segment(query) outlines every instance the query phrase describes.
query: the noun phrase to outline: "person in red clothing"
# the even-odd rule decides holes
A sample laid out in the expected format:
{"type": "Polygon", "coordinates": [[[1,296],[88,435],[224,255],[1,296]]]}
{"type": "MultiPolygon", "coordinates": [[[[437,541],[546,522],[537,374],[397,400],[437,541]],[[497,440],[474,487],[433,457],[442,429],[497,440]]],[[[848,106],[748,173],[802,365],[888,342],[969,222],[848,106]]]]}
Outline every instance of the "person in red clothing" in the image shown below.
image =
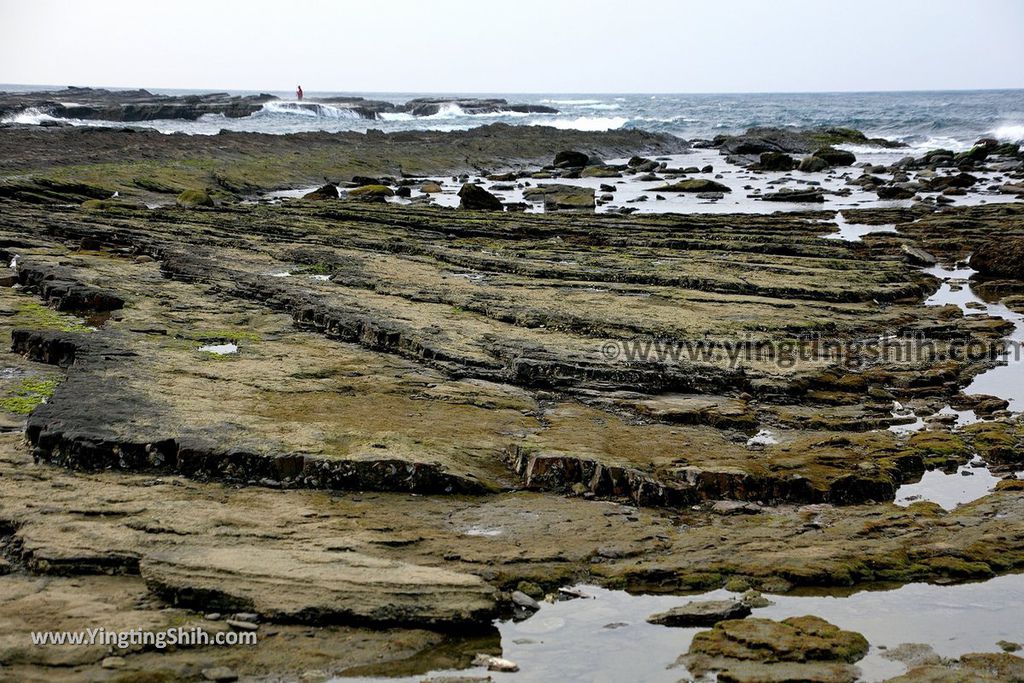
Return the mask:
{"type": "Polygon", "coordinates": [[[297,87],[296,94],[297,100],[300,101],[303,99],[303,90],[300,84],[297,87]]]}

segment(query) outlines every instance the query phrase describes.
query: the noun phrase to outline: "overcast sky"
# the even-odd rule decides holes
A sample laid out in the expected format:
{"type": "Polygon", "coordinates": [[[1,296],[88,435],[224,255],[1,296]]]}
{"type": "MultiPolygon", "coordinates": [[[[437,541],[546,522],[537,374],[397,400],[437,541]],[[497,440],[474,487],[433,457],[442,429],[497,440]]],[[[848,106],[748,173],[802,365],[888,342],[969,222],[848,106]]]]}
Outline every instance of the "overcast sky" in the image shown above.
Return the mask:
{"type": "Polygon", "coordinates": [[[0,83],[214,89],[289,90],[300,82],[307,91],[533,92],[747,92],[1005,88],[1024,88],[1024,0],[514,0],[499,2],[483,0],[173,0],[165,3],[140,0],[0,0],[0,83]]]}

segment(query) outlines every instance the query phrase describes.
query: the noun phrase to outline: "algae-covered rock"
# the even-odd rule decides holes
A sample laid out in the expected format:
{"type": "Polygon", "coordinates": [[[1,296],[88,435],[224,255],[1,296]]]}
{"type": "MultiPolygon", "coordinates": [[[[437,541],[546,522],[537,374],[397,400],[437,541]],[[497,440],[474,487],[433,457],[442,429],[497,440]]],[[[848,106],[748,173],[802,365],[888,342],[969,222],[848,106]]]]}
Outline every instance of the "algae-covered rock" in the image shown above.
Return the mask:
{"type": "Polygon", "coordinates": [[[210,195],[206,190],[198,189],[191,189],[181,192],[176,199],[176,204],[181,207],[187,208],[204,207],[214,207],[214,201],[210,195]]]}
{"type": "Polygon", "coordinates": [[[459,208],[469,210],[498,211],[502,211],[504,208],[499,198],[494,195],[480,186],[473,183],[465,183],[459,191],[460,203],[459,208]]]}
{"type": "Polygon", "coordinates": [[[680,181],[655,188],[651,191],[656,192],[689,192],[693,193],[704,192],[718,192],[727,193],[732,191],[728,186],[713,180],[705,179],[685,179],[680,181]]]}
{"type": "Polygon", "coordinates": [[[355,200],[381,203],[385,202],[387,197],[395,196],[394,190],[387,186],[378,184],[368,184],[348,190],[348,197],[355,200]]]}
{"type": "Polygon", "coordinates": [[[721,621],[713,629],[696,634],[687,653],[678,660],[693,674],[699,677],[717,671],[719,681],[797,681],[842,682],[856,680],[857,670],[851,665],[866,655],[869,646],[867,640],[859,633],[844,630],[816,616],[801,616],[778,621],[757,618],[721,621]]]}
{"type": "Polygon", "coordinates": [[[543,201],[545,210],[549,211],[570,210],[593,210],[595,203],[595,193],[593,188],[559,184],[546,184],[528,188],[524,192],[524,197],[529,201],[543,201]]]}
{"type": "Polygon", "coordinates": [[[324,200],[338,199],[339,195],[338,190],[336,185],[329,183],[317,189],[304,195],[302,199],[311,200],[315,200],[319,201],[324,200]]]}
{"type": "Polygon", "coordinates": [[[1024,238],[1007,236],[999,239],[989,241],[979,246],[970,257],[970,266],[983,275],[1024,279],[1024,238]]]}
{"type": "Polygon", "coordinates": [[[82,210],[91,211],[128,210],[142,208],[138,205],[117,199],[92,199],[82,202],[81,206],[82,210]]]}

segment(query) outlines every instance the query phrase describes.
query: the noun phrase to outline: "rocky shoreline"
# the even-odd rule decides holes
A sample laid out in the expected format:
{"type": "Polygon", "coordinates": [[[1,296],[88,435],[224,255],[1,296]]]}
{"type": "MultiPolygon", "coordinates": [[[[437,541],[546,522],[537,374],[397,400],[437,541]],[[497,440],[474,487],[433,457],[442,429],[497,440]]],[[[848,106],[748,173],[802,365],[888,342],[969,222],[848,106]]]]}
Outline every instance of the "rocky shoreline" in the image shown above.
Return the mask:
{"type": "MultiPolygon", "coordinates": [[[[666,171],[656,157],[686,151],[686,142],[636,131],[593,133],[490,126],[461,133],[224,135],[208,140],[116,129],[0,128],[0,258],[11,265],[0,294],[3,372],[0,376],[0,661],[18,680],[326,680],[333,676],[508,668],[494,619],[526,618],[581,582],[637,592],[861,590],[881,584],[958,583],[1007,574],[1024,568],[1023,424],[1001,398],[965,394],[973,378],[995,365],[994,358],[954,356],[958,346],[991,347],[1014,327],[1004,319],[921,303],[939,284],[920,266],[978,255],[975,285],[1017,312],[1024,309],[1019,273],[1000,251],[1024,243],[1024,204],[944,205],[926,197],[904,206],[755,214],[596,214],[559,190],[545,192],[551,213],[519,213],[467,190],[463,209],[384,201],[451,176],[460,187],[539,180],[609,182],[601,173],[655,174],[661,184],[702,173],[666,171]],[[255,630],[261,639],[252,649],[30,648],[26,636],[36,628],[82,629],[92,618],[110,625],[255,630]],[[979,459],[998,481],[992,492],[949,511],[930,501],[894,505],[900,487],[933,470],[951,471],[979,459]],[[916,360],[859,357],[847,364],[809,351],[823,338],[854,344],[888,335],[911,335],[940,354],[916,360]],[[793,365],[769,355],[638,355],[621,352],[646,341],[672,348],[785,348],[802,359],[793,365]],[[827,239],[841,220],[895,228],[857,241],[827,239]],[[949,404],[975,410],[984,419],[960,428],[941,416],[949,404]],[[271,189],[323,185],[308,198],[266,202],[271,189]],[[928,427],[900,433],[918,416],[928,427]]],[[[815,680],[852,681],[869,644],[863,637],[817,618],[770,620],[730,608],[711,620],[679,661],[689,672],[718,671],[744,681],[779,675],[815,680]],[[736,643],[791,642],[753,657],[736,643]]],[[[846,169],[821,131],[781,138],[756,130],[742,140],[709,141],[724,156],[753,154],[752,140],[775,140],[749,163],[789,165],[770,154],[803,154],[846,169]]],[[[1020,658],[1006,653],[908,662],[932,676],[1020,671],[1020,658]]],[[[1020,161],[1015,151],[988,149],[984,158],[933,155],[920,168],[944,179],[1020,161]]]]}
{"type": "MultiPolygon", "coordinates": [[[[142,89],[113,91],[95,88],[69,87],[62,90],[30,92],[0,92],[0,121],[31,110],[59,119],[118,122],[134,122],[160,120],[196,120],[205,115],[218,115],[230,118],[243,118],[264,110],[267,103],[279,103],[287,110],[337,116],[346,115],[371,120],[380,119],[382,114],[408,114],[415,117],[435,116],[446,107],[457,107],[468,114],[490,114],[502,112],[554,114],[558,109],[543,105],[512,103],[500,98],[461,98],[457,97],[417,98],[402,103],[353,97],[308,98],[301,101],[283,101],[275,95],[268,94],[233,96],[226,93],[208,93],[200,95],[157,95],[142,89]]],[[[60,121],[51,121],[48,125],[60,125],[60,121]]]]}

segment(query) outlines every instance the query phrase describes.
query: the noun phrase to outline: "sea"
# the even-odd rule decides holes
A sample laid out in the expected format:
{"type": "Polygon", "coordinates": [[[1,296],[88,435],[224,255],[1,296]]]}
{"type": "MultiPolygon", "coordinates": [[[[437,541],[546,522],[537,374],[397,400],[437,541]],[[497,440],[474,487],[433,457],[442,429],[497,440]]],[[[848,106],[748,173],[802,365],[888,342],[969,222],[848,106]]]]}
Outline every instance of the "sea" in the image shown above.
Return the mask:
{"type": "MultiPolygon", "coordinates": [[[[557,108],[558,114],[515,113],[510,111],[471,115],[452,103],[433,116],[417,117],[404,113],[386,113],[376,120],[362,119],[343,107],[324,105],[319,112],[293,107],[295,93],[267,91],[282,99],[268,103],[251,116],[234,119],[209,114],[196,121],[158,120],[126,125],[154,128],[165,133],[211,135],[223,130],[284,134],[305,131],[364,131],[372,127],[386,132],[414,130],[460,130],[497,122],[590,131],[637,129],[670,134],[687,139],[707,139],[719,134],[740,132],[755,126],[842,126],[860,129],[870,136],[902,141],[914,148],[966,150],[980,137],[993,137],[1003,141],[1024,141],[1024,90],[1014,90],[827,93],[679,94],[361,93],[306,91],[305,101],[334,96],[358,96],[397,103],[424,96],[504,98],[511,103],[539,104],[557,108]]],[[[50,117],[42,112],[27,110],[6,119],[21,123],[37,123],[50,117]]],[[[0,85],[0,91],[50,90],[54,86],[0,85]]],[[[149,89],[153,93],[173,95],[195,94],[209,91],[149,89]]],[[[228,91],[237,95],[258,94],[254,91],[228,91]]],[[[71,122],[86,125],[104,125],[100,122],[71,122]]]]}

